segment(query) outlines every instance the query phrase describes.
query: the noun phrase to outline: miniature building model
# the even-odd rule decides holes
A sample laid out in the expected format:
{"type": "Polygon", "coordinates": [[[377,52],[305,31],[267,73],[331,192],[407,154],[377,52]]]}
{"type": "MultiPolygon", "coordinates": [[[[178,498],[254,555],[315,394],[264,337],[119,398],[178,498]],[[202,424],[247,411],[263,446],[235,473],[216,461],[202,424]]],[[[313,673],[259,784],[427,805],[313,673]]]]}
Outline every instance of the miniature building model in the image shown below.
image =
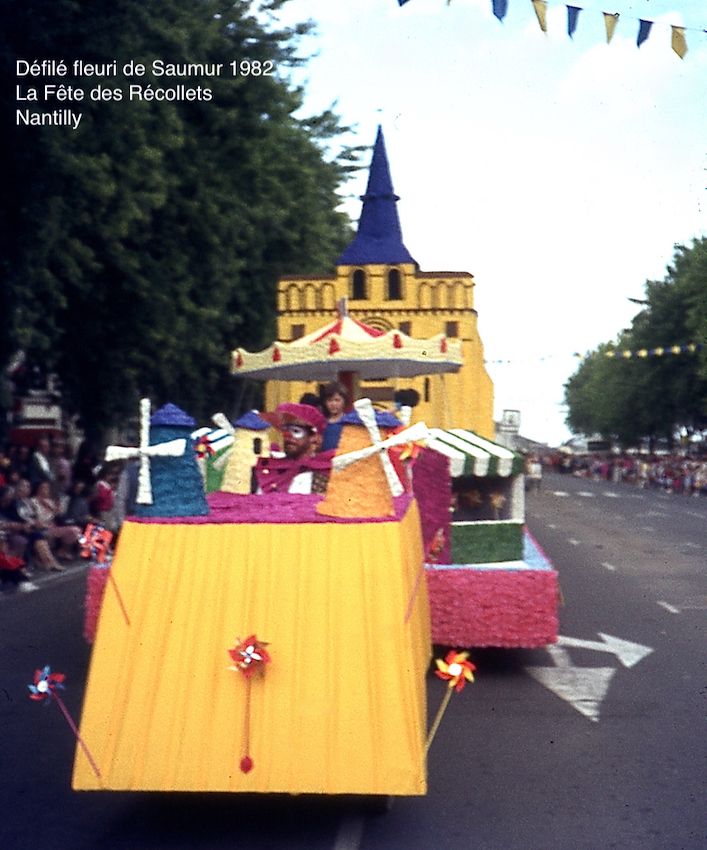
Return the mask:
{"type": "MultiPolygon", "coordinates": [[[[477,330],[477,314],[474,308],[474,278],[469,272],[423,272],[404,245],[382,131],[378,129],[357,235],[337,260],[335,277],[285,276],[278,283],[278,340],[291,341],[311,333],[327,319],[336,315],[337,301],[347,298],[349,315],[384,332],[397,329],[409,337],[420,338],[443,334],[451,341],[461,341],[464,364],[458,373],[362,382],[360,393],[376,402],[392,402],[396,392],[414,390],[419,400],[414,415],[431,426],[447,428],[455,426],[469,428],[488,438],[493,438],[493,386],[483,364],[483,346],[477,330]]],[[[301,382],[271,382],[267,386],[266,405],[269,410],[284,401],[295,401],[306,391],[316,390],[316,384],[301,382]]]]}

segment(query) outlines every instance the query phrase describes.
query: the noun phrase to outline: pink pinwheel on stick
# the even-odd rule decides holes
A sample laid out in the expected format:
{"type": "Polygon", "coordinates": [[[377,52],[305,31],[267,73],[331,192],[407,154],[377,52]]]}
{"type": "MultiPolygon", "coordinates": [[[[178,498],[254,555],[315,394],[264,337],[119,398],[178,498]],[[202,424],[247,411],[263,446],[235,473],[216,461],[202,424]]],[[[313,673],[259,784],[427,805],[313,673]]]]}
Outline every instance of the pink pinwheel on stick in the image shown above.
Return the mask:
{"type": "Polygon", "coordinates": [[[85,754],[97,778],[101,780],[101,774],[87,746],[82,738],[76,725],[57,691],[64,688],[64,682],[66,677],[64,673],[52,673],[49,665],[35,671],[33,684],[28,685],[30,699],[47,705],[51,702],[55,701],[85,754]]]}

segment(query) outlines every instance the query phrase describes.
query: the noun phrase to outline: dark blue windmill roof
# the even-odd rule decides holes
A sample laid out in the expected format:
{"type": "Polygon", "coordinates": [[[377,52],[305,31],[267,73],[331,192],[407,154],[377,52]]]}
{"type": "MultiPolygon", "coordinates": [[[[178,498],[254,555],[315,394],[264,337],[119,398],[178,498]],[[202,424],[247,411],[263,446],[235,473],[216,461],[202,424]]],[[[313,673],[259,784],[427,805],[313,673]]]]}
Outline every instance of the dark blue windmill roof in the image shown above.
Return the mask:
{"type": "MultiPolygon", "coordinates": [[[[399,428],[402,424],[396,416],[388,411],[375,410],[375,417],[377,425],[382,428],[391,429],[399,428]]],[[[340,421],[344,424],[359,425],[364,425],[357,411],[354,410],[343,415],[340,421]]]]}
{"type": "Polygon", "coordinates": [[[264,430],[270,427],[269,423],[262,419],[254,409],[244,414],[235,422],[235,426],[241,428],[251,430],[264,430]]]}
{"type": "Polygon", "coordinates": [[[150,422],[154,426],[181,426],[193,428],[196,424],[195,420],[181,409],[172,403],[167,403],[156,411],[152,416],[150,422]]]}
{"type": "Polygon", "coordinates": [[[361,196],[363,204],[356,237],[338,258],[336,265],[348,265],[416,263],[403,243],[401,229],[396,204],[400,198],[394,193],[382,130],[379,126],[374,148],[365,195],[361,196]]]}

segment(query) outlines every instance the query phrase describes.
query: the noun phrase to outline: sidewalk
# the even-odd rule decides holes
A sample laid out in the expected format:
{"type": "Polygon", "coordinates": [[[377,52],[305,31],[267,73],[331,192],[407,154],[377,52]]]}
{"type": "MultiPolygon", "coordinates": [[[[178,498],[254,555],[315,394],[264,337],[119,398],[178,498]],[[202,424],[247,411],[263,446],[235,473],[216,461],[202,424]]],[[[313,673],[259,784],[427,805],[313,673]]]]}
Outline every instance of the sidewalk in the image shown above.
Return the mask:
{"type": "Polygon", "coordinates": [[[37,569],[24,569],[29,575],[31,580],[17,583],[13,581],[6,581],[0,582],[0,600],[7,597],[39,590],[88,570],[89,560],[78,558],[64,564],[65,570],[58,572],[47,572],[37,569]]]}

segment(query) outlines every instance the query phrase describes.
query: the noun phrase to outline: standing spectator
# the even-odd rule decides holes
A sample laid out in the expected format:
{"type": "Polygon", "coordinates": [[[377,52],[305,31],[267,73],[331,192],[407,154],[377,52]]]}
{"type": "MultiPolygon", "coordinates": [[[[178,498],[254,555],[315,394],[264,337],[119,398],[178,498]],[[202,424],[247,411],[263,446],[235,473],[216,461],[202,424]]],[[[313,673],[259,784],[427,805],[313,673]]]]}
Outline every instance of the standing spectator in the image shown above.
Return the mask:
{"type": "Polygon", "coordinates": [[[100,470],[90,503],[91,513],[98,522],[109,530],[115,532],[117,528],[115,490],[118,482],[119,468],[113,464],[105,464],[100,470]]]}
{"type": "Polygon", "coordinates": [[[89,500],[87,493],[86,483],[80,479],[71,484],[68,494],[68,498],[65,509],[63,512],[63,518],[65,522],[75,525],[83,529],[91,520],[89,500]]]}
{"type": "Polygon", "coordinates": [[[542,477],[542,464],[537,456],[532,455],[528,457],[526,464],[526,487],[527,491],[534,490],[537,494],[540,490],[542,477]]]}
{"type": "Polygon", "coordinates": [[[327,420],[327,424],[323,434],[322,451],[326,451],[337,448],[343,427],[342,418],[349,403],[347,390],[343,385],[337,382],[331,382],[323,387],[321,393],[323,412],[327,420]]]}
{"type": "Polygon", "coordinates": [[[71,481],[71,464],[66,455],[66,444],[63,436],[53,438],[50,444],[49,464],[53,475],[53,479],[52,494],[55,499],[60,500],[67,494],[71,481]]]}
{"type": "Polygon", "coordinates": [[[40,482],[45,481],[54,484],[54,475],[51,467],[49,458],[50,450],[50,445],[48,436],[44,435],[39,438],[29,461],[28,475],[31,487],[33,488],[40,482]]]}
{"type": "Polygon", "coordinates": [[[12,485],[16,485],[20,479],[28,478],[29,470],[30,448],[26,445],[15,445],[10,448],[9,456],[10,462],[9,469],[9,473],[6,473],[7,482],[12,485]]]}
{"type": "Polygon", "coordinates": [[[79,446],[72,471],[72,481],[80,480],[84,481],[87,487],[93,487],[96,481],[96,470],[99,466],[98,456],[92,445],[86,439],[79,446]]]}

